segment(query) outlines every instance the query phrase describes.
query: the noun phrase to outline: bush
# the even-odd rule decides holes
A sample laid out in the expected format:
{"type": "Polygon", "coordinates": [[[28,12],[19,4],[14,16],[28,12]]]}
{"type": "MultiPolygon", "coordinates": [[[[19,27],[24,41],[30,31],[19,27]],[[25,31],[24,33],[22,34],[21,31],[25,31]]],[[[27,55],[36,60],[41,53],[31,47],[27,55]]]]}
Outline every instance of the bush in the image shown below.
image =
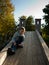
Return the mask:
{"type": "Polygon", "coordinates": [[[43,38],[49,48],[49,35],[45,35],[45,33],[43,38]]]}

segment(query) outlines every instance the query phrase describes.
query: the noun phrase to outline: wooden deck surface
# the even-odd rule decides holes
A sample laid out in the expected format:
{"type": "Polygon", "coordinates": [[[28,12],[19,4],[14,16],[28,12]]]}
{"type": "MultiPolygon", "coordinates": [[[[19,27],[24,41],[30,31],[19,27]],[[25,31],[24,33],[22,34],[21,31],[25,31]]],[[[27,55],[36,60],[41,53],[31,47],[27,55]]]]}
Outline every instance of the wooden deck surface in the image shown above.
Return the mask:
{"type": "Polygon", "coordinates": [[[8,56],[3,64],[4,65],[46,65],[44,61],[43,55],[42,52],[40,45],[40,43],[35,32],[26,32],[26,36],[23,46],[24,44],[24,47],[20,49],[18,49],[16,50],[16,54],[11,56],[8,56]]]}

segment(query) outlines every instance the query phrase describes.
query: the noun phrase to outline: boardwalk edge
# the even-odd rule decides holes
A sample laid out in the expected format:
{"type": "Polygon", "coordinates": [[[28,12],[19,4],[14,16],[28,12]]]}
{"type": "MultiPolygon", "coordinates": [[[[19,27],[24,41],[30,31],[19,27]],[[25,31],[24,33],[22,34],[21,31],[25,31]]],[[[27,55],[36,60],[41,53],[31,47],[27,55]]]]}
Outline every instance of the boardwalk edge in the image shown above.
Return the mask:
{"type": "Polygon", "coordinates": [[[3,48],[0,52],[0,65],[2,65],[5,60],[7,57],[7,49],[11,47],[11,40],[8,45],[7,43],[7,46],[3,48]]]}
{"type": "Polygon", "coordinates": [[[36,29],[36,33],[38,37],[41,44],[43,50],[45,54],[44,57],[46,56],[46,57],[47,61],[46,59],[47,63],[45,64],[49,65],[49,49],[42,37],[38,31],[36,29]]]}

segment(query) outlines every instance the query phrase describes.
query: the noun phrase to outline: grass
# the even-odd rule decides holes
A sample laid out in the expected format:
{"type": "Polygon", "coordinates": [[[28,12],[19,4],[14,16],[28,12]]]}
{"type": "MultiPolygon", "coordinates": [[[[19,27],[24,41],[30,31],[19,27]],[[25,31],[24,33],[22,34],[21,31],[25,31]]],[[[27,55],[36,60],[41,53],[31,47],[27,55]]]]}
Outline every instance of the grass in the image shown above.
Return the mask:
{"type": "Polygon", "coordinates": [[[48,47],[49,47],[49,35],[44,35],[46,34],[42,35],[42,36],[48,47]]]}
{"type": "Polygon", "coordinates": [[[42,33],[42,37],[46,43],[49,48],[49,35],[48,35],[43,32],[42,33]]]}
{"type": "Polygon", "coordinates": [[[44,38],[44,40],[46,43],[49,48],[49,38],[44,38]]]}

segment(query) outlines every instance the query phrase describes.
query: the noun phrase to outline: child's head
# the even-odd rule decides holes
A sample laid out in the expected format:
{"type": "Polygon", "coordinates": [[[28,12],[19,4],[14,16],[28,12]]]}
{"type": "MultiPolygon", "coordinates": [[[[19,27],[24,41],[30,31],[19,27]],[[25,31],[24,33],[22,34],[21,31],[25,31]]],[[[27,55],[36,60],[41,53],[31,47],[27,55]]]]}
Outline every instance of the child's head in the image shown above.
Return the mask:
{"type": "Polygon", "coordinates": [[[20,32],[20,34],[24,34],[25,32],[25,28],[23,27],[21,27],[20,32]]]}

